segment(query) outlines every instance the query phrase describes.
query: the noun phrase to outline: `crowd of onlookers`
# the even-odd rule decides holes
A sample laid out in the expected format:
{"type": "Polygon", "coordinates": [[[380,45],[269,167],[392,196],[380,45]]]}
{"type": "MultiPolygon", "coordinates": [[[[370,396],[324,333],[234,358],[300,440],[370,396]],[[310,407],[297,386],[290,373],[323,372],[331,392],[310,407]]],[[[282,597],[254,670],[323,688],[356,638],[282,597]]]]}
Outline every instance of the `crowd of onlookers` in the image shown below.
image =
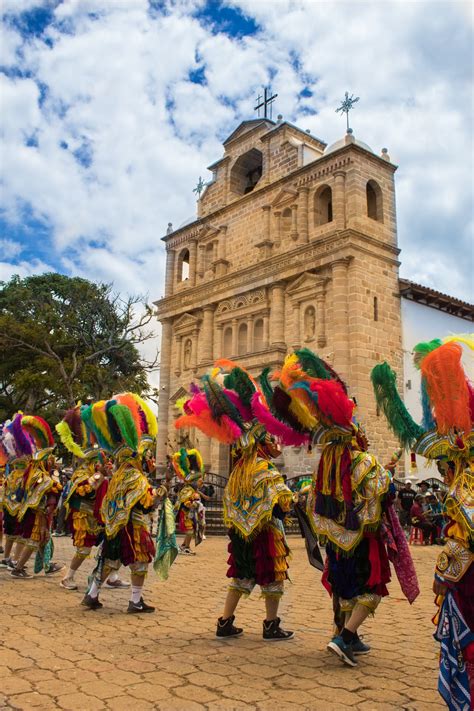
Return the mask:
{"type": "Polygon", "coordinates": [[[422,481],[416,486],[407,478],[397,492],[396,503],[400,522],[407,532],[413,527],[421,530],[422,539],[425,544],[443,543],[441,538],[445,512],[444,503],[444,494],[439,485],[435,483],[430,486],[430,482],[422,481]]]}

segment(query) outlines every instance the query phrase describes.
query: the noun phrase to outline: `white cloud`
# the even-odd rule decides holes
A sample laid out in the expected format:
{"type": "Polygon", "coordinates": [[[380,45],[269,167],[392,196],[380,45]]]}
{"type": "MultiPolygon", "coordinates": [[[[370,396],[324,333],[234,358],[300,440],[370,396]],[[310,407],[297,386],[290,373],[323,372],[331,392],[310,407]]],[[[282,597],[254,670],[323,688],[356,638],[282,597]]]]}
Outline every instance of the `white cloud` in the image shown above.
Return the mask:
{"type": "Polygon", "coordinates": [[[10,262],[0,261],[0,281],[8,281],[12,276],[17,275],[22,278],[36,274],[41,274],[47,272],[51,272],[55,271],[53,267],[50,266],[41,260],[37,259],[33,259],[32,261],[23,261],[13,264],[10,262]]]}
{"type": "MultiPolygon", "coordinates": [[[[467,3],[431,2],[315,2],[308,0],[281,0],[277,3],[240,0],[229,3],[259,23],[258,35],[238,39],[215,33],[194,16],[202,1],[168,2],[166,16],[149,9],[147,0],[66,0],[55,8],[56,25],[48,27],[45,38],[22,38],[10,23],[5,26],[4,64],[20,67],[31,76],[3,78],[0,88],[3,110],[2,163],[4,186],[1,198],[8,219],[20,225],[26,203],[34,216],[50,224],[55,261],[74,274],[111,281],[125,291],[147,291],[154,300],[163,292],[164,252],[160,241],[169,220],[178,226],[196,210],[192,190],[200,174],[206,179],[205,167],[222,155],[221,139],[242,119],[252,117],[255,94],[269,80],[279,95],[275,111],[330,143],[343,135],[345,122],[334,111],[346,89],[362,97],[351,118],[356,135],[378,151],[386,145],[393,161],[400,165],[397,175],[398,216],[404,275],[466,299],[473,298],[469,269],[472,172],[470,40],[467,3]],[[204,73],[204,85],[192,83],[188,76],[198,69],[204,73]],[[307,83],[313,92],[312,98],[299,100],[298,96],[307,83]],[[319,112],[307,116],[305,106],[319,112]]],[[[42,3],[3,1],[4,11],[15,13],[42,3]]],[[[23,261],[15,269],[27,269],[23,261]]]]}
{"type": "Polygon", "coordinates": [[[10,260],[18,256],[22,252],[22,248],[21,244],[11,239],[7,238],[0,238],[0,258],[10,260]]]}

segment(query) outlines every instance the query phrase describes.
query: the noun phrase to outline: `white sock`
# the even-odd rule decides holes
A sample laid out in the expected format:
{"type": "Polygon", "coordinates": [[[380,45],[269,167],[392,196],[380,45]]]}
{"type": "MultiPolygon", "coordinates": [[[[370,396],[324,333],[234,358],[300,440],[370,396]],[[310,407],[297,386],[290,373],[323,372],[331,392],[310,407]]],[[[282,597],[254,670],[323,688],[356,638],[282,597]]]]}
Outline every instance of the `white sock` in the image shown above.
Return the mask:
{"type": "Polygon", "coordinates": [[[76,571],[71,568],[69,568],[66,574],[65,579],[72,580],[73,582],[76,571]]]}
{"type": "Polygon", "coordinates": [[[100,588],[95,579],[93,579],[91,586],[88,593],[90,597],[94,598],[98,598],[100,588]]]}
{"type": "Polygon", "coordinates": [[[140,601],[142,594],[142,586],[136,586],[132,585],[131,588],[131,596],[130,601],[134,603],[134,604],[138,604],[140,601]]]}
{"type": "Polygon", "coordinates": [[[112,571],[108,577],[108,582],[114,583],[117,579],[118,581],[118,572],[116,571],[112,571]]]}

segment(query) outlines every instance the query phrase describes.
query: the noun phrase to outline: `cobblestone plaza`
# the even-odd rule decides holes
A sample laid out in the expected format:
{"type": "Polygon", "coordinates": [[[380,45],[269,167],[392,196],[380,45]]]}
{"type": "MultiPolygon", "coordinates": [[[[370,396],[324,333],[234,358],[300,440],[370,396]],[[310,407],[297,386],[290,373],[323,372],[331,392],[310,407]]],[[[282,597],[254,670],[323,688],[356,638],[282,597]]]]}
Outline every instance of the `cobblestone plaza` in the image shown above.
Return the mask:
{"type": "MultiPolygon", "coordinates": [[[[437,646],[432,637],[433,595],[431,591],[433,568],[437,550],[433,547],[412,547],[412,552],[419,576],[421,595],[411,608],[405,600],[395,579],[390,586],[390,597],[383,600],[375,617],[364,625],[363,634],[372,647],[371,654],[360,659],[356,670],[345,667],[325,650],[331,631],[332,605],[320,582],[320,574],[308,565],[303,540],[295,536],[290,539],[293,555],[290,571],[291,579],[280,610],[285,627],[296,631],[294,641],[266,644],[261,638],[263,603],[256,592],[238,610],[238,624],[246,629],[243,638],[218,641],[214,636],[216,618],[220,615],[226,588],[226,538],[214,537],[204,541],[195,557],[180,556],[172,568],[168,582],[162,584],[152,572],[146,584],[146,600],[157,607],[156,614],[143,616],[125,615],[129,591],[102,591],[103,610],[89,611],[79,606],[92,560],[78,574],[79,592],[67,592],[59,587],[60,577],[13,580],[6,571],[0,571],[2,645],[0,649],[0,709],[40,709],[138,711],[149,709],[191,711],[257,709],[262,711],[296,709],[329,711],[349,708],[366,711],[433,711],[445,708],[437,693],[437,646]]],[[[67,563],[72,551],[69,539],[57,538],[55,560],[67,563]]]]}

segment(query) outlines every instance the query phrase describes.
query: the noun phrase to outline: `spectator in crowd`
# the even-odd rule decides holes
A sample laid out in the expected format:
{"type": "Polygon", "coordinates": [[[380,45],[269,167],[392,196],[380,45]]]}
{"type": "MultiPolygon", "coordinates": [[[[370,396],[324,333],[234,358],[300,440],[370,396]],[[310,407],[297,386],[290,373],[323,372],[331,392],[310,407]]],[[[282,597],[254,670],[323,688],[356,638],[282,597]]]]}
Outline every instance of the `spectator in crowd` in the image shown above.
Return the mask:
{"type": "Polygon", "coordinates": [[[398,491],[398,502],[400,507],[399,516],[400,524],[404,527],[409,527],[411,523],[410,514],[415,498],[416,494],[412,487],[411,481],[407,479],[403,487],[398,491]]]}
{"type": "Polygon", "coordinates": [[[427,514],[429,519],[436,527],[436,538],[440,539],[444,521],[444,507],[438,500],[434,494],[430,494],[426,497],[427,509],[427,514]]]}
{"type": "Polygon", "coordinates": [[[215,494],[215,487],[210,483],[204,484],[204,480],[200,478],[197,483],[197,491],[200,496],[200,500],[198,508],[198,515],[200,518],[202,526],[203,539],[206,539],[206,526],[205,509],[206,505],[205,502],[212,500],[215,494]]]}
{"type": "Polygon", "coordinates": [[[419,528],[422,532],[424,545],[435,544],[437,529],[434,523],[431,522],[424,508],[424,498],[421,494],[416,495],[410,513],[412,526],[419,528]]]}

